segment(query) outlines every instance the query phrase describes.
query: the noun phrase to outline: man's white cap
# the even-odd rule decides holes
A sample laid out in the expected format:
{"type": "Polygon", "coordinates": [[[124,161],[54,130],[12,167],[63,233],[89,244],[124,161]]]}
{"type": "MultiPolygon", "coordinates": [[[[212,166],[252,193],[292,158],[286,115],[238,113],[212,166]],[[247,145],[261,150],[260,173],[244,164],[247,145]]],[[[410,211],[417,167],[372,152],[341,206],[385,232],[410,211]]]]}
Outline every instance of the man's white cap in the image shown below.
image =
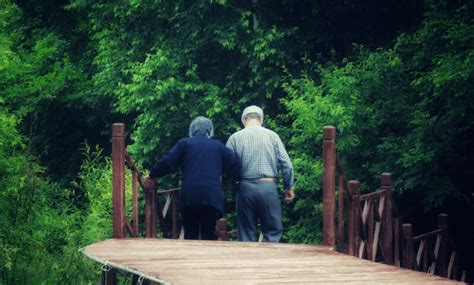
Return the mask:
{"type": "Polygon", "coordinates": [[[252,113],[256,113],[259,115],[260,115],[262,122],[264,118],[263,110],[259,107],[255,105],[253,105],[246,107],[243,112],[241,119],[243,123],[245,118],[248,114],[252,113]]]}

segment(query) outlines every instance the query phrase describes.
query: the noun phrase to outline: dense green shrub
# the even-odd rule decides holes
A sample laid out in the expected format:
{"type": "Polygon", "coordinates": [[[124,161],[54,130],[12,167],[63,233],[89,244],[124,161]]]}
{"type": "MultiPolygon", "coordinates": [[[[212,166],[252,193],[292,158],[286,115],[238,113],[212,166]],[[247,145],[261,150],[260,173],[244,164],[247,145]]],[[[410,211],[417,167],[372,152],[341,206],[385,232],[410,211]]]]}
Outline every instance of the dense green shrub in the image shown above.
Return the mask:
{"type": "Polygon", "coordinates": [[[72,203],[71,191],[65,191],[55,184],[44,177],[43,170],[29,153],[27,149],[27,143],[16,130],[16,118],[0,109],[0,206],[2,213],[0,217],[0,269],[2,282],[9,284],[42,284],[48,280],[61,280],[68,270],[65,266],[70,257],[65,251],[65,247],[70,242],[71,236],[76,233],[80,215],[72,203]]]}
{"type": "MultiPolygon", "coordinates": [[[[77,181],[71,184],[71,189],[62,189],[60,185],[49,181],[44,177],[43,170],[28,152],[26,142],[16,131],[16,118],[0,110],[0,190],[0,207],[2,211],[0,218],[0,262],[1,284],[94,284],[98,277],[98,265],[87,260],[79,251],[80,247],[111,237],[112,230],[111,205],[111,166],[110,159],[105,159],[98,150],[92,151],[87,145],[84,150],[85,157],[77,181]],[[86,202],[78,209],[75,193],[85,193],[86,202]]],[[[130,200],[130,184],[128,188],[128,200],[130,200]]],[[[129,185],[130,175],[127,175],[129,185]]]]}
{"type": "MultiPolygon", "coordinates": [[[[448,209],[448,201],[454,204],[473,206],[472,191],[466,179],[473,172],[472,163],[473,155],[468,146],[474,143],[471,133],[474,127],[473,79],[474,75],[474,38],[471,33],[474,28],[471,20],[472,2],[455,7],[446,4],[432,5],[421,27],[413,34],[403,34],[397,38],[393,49],[380,49],[372,51],[362,47],[356,47],[354,56],[337,64],[316,65],[314,72],[317,76],[306,75],[296,78],[290,76],[284,87],[289,97],[283,101],[290,113],[285,116],[292,124],[290,128],[292,153],[299,178],[298,191],[300,196],[293,211],[289,212],[287,217],[294,220],[287,235],[290,240],[301,241],[301,237],[310,236],[320,228],[312,230],[312,221],[319,221],[320,214],[315,209],[314,201],[321,201],[321,151],[322,129],[326,124],[337,127],[337,148],[349,178],[361,180],[362,192],[378,190],[379,184],[379,175],[385,171],[393,173],[395,192],[404,198],[399,205],[407,213],[419,212],[419,207],[428,210],[448,209]]],[[[452,214],[456,214],[456,209],[451,209],[452,214]]]]}

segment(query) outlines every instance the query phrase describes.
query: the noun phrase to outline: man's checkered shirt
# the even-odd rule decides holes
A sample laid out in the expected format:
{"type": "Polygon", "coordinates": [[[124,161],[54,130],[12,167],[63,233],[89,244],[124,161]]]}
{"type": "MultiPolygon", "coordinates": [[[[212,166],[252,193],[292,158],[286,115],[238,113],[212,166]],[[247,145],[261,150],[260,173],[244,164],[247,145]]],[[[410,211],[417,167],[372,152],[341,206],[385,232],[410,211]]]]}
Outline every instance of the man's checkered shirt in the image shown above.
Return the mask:
{"type": "Polygon", "coordinates": [[[241,179],[252,179],[268,177],[277,177],[279,167],[282,172],[284,189],[287,189],[294,185],[293,169],[291,161],[285,148],[280,138],[276,133],[261,126],[253,125],[255,126],[249,126],[233,134],[228,140],[226,146],[232,150],[237,156],[242,164],[241,179]]]}

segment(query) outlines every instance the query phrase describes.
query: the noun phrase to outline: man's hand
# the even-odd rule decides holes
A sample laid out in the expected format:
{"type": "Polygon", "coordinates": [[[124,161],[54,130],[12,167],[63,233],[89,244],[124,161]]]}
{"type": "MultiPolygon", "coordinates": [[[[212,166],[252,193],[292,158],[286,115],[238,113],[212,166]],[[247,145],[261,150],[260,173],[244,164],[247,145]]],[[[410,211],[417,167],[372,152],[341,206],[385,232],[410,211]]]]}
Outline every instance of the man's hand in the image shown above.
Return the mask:
{"type": "Polygon", "coordinates": [[[285,198],[284,199],[284,200],[287,204],[292,202],[295,197],[294,189],[292,188],[290,188],[284,191],[285,198]]]}
{"type": "Polygon", "coordinates": [[[143,190],[149,191],[153,191],[155,188],[155,180],[153,179],[154,178],[148,177],[143,181],[143,186],[146,188],[143,190]]]}

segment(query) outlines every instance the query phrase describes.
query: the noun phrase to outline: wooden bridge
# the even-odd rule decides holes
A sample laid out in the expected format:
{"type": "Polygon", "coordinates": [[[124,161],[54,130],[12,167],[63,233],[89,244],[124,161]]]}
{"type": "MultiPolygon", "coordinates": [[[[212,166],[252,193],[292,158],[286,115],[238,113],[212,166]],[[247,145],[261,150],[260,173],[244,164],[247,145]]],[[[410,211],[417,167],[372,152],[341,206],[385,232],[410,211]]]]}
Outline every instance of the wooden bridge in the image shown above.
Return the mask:
{"type": "Polygon", "coordinates": [[[235,231],[228,231],[226,221],[221,219],[216,226],[220,241],[192,241],[179,239],[178,218],[179,188],[155,192],[145,191],[145,238],[139,238],[138,215],[138,185],[142,184],[142,178],[125,147],[125,125],[115,123],[112,128],[113,190],[113,239],[96,243],[80,249],[86,256],[102,264],[103,284],[117,284],[117,275],[129,276],[132,284],[152,283],[163,284],[313,284],[342,283],[365,284],[457,284],[458,280],[466,282],[467,272],[460,269],[457,254],[449,240],[447,214],[439,214],[438,229],[414,237],[412,224],[402,224],[392,193],[391,184],[392,176],[388,173],[381,174],[381,187],[378,191],[360,195],[358,181],[347,179],[336,152],[336,131],[334,127],[324,127],[323,135],[323,245],[248,243],[227,241],[230,236],[235,236],[235,231]],[[126,218],[125,189],[126,165],[132,171],[132,199],[131,222],[126,218]],[[166,217],[171,208],[171,221],[166,217]],[[158,224],[162,238],[158,239],[158,224]]]}

